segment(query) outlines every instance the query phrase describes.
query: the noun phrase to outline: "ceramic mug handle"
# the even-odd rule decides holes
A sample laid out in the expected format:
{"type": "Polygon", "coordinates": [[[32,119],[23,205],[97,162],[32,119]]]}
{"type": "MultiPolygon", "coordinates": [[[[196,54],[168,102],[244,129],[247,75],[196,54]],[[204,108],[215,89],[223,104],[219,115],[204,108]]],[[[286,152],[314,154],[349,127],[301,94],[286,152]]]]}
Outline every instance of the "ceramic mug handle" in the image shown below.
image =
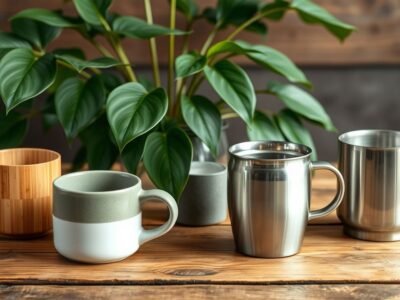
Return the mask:
{"type": "Polygon", "coordinates": [[[178,208],[175,199],[168,193],[164,191],[156,189],[151,190],[143,190],[140,192],[139,199],[140,203],[150,199],[157,199],[167,204],[169,211],[169,217],[167,221],[162,225],[156,228],[148,230],[143,229],[139,236],[139,246],[149,241],[159,237],[163,235],[169,231],[173,227],[176,222],[178,215],[178,208]]]}

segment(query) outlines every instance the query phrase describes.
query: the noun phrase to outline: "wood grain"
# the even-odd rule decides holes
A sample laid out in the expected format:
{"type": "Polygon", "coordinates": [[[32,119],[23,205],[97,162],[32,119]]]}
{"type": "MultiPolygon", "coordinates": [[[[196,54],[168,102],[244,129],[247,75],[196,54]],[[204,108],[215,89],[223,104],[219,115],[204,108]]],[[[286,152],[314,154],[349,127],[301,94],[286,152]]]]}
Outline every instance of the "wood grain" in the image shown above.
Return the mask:
{"type": "Polygon", "coordinates": [[[52,220],[51,216],[52,206],[52,181],[61,174],[61,158],[58,153],[48,150],[40,149],[20,148],[18,149],[9,149],[0,151],[0,234],[21,238],[31,237],[47,233],[52,227],[52,220]]]}
{"type": "MultiPolygon", "coordinates": [[[[281,23],[269,22],[269,33],[267,38],[247,33],[240,36],[254,42],[261,43],[266,43],[284,52],[296,62],[303,65],[343,65],[400,64],[400,2],[396,0],[360,0],[356,1],[340,0],[314,0],[339,18],[356,26],[357,30],[343,45],[322,27],[316,26],[304,25],[294,13],[289,13],[281,23]]],[[[0,1],[0,26],[3,30],[8,28],[7,19],[18,11],[32,6],[59,9],[61,1],[36,0],[34,5],[28,1],[20,0],[0,1]]],[[[149,65],[150,59],[147,41],[131,40],[125,44],[129,57],[135,65],[149,65]]],[[[60,39],[55,43],[54,47],[77,46],[84,48],[90,57],[100,56],[89,43],[81,39],[78,34],[71,30],[66,30],[60,39]]],[[[113,5],[112,10],[120,13],[144,17],[143,0],[128,1],[122,0],[116,0],[113,5]]],[[[153,12],[156,23],[167,25],[169,21],[169,14],[168,1],[153,1],[154,8],[153,12]]],[[[191,40],[191,46],[195,49],[200,49],[212,27],[208,24],[202,21],[193,28],[197,38],[191,40]]],[[[160,38],[158,42],[160,63],[167,64],[167,38],[160,38]]],[[[203,8],[215,4],[216,0],[203,0],[198,2],[203,8]]],[[[75,12],[71,4],[67,4],[64,10],[69,14],[74,14],[75,12]]],[[[178,27],[183,29],[184,23],[179,14],[178,27]]],[[[223,33],[217,36],[217,41],[225,37],[228,33],[223,33]]],[[[249,64],[248,60],[240,57],[239,62],[249,64]]],[[[182,37],[177,37],[178,50],[181,44],[182,37]]]]}
{"type": "Polygon", "coordinates": [[[400,298],[400,289],[398,285],[392,284],[354,284],[344,285],[341,284],[337,285],[297,285],[293,286],[283,285],[194,285],[164,286],[36,286],[32,285],[22,286],[0,286],[0,298],[5,300],[12,299],[32,298],[37,299],[64,299],[68,300],[75,299],[155,299],[159,300],[182,299],[198,300],[205,299],[214,300],[227,299],[236,300],[251,299],[290,300],[307,299],[311,300],[316,299],[339,299],[343,300],[360,299],[368,300],[395,299],[400,298]]]}
{"type": "Polygon", "coordinates": [[[378,243],[355,240],[343,235],[341,226],[334,225],[308,226],[301,253],[291,257],[279,259],[262,259],[248,257],[235,252],[233,239],[230,226],[219,225],[199,228],[177,227],[167,234],[142,246],[138,252],[124,261],[103,265],[93,265],[81,264],[66,260],[55,251],[51,236],[31,241],[20,241],[0,240],[0,284],[142,284],[185,284],[189,283],[242,284],[271,284],[275,283],[286,284],[370,283],[400,283],[400,252],[399,243],[378,243]]]}

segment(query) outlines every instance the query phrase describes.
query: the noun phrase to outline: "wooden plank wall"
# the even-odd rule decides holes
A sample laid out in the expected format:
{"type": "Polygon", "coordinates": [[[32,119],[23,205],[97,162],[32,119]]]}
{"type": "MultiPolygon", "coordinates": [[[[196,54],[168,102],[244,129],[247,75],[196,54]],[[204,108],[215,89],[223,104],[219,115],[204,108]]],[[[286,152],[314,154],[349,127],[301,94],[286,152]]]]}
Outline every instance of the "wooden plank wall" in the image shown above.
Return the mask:
{"type": "MultiPolygon", "coordinates": [[[[328,9],[340,18],[356,26],[358,30],[343,45],[321,27],[303,25],[294,14],[290,13],[282,23],[269,23],[270,33],[267,38],[261,38],[252,34],[245,34],[247,38],[254,42],[266,43],[284,52],[298,64],[314,66],[357,65],[391,65],[400,63],[400,0],[359,0],[355,1],[343,0],[314,0],[328,9]]],[[[30,7],[59,8],[63,0],[37,0],[33,1],[19,0],[0,0],[0,28],[5,31],[8,27],[7,19],[19,10],[30,7]]],[[[139,65],[148,65],[150,57],[146,41],[130,41],[125,43],[132,61],[139,65]]],[[[121,13],[144,17],[143,0],[115,0],[111,10],[121,13]]],[[[83,46],[91,58],[99,55],[88,43],[82,41],[75,32],[68,30],[63,33],[63,38],[58,40],[54,45],[64,47],[83,46]]],[[[153,0],[155,22],[162,24],[168,24],[169,12],[167,0],[153,0]]],[[[199,22],[194,30],[197,34],[191,45],[195,48],[200,48],[211,27],[204,22],[199,22]]],[[[160,38],[159,47],[160,61],[165,64],[167,59],[167,38],[160,38]]],[[[200,0],[201,6],[205,7],[213,4],[217,0],[200,0]]],[[[74,10],[71,4],[67,4],[64,9],[68,13],[73,14],[74,10]]],[[[184,24],[180,18],[178,24],[182,28],[184,24]]],[[[226,34],[222,34],[217,38],[223,38],[226,34]]]]}

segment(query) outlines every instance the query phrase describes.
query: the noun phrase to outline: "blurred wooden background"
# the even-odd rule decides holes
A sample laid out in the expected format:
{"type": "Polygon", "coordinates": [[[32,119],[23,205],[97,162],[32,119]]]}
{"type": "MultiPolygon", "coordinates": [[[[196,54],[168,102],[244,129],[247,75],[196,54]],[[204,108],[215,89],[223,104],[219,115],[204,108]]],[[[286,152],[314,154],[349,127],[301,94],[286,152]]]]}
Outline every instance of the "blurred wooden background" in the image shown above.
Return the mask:
{"type": "MultiPolygon", "coordinates": [[[[339,18],[357,27],[357,31],[343,44],[339,42],[322,27],[302,24],[294,14],[290,13],[280,23],[268,22],[269,32],[266,38],[249,33],[241,36],[254,42],[265,43],[282,51],[301,66],[314,83],[315,87],[313,93],[321,102],[332,117],[340,132],[360,128],[382,128],[399,129],[400,98],[400,0],[314,0],[339,18]]],[[[19,0],[0,0],[0,30],[8,30],[7,19],[20,10],[31,7],[44,7],[58,10],[63,0],[37,0],[33,1],[19,0]]],[[[43,135],[39,124],[34,124],[27,142],[28,145],[49,147],[65,153],[68,160],[71,152],[67,147],[60,130],[56,130],[47,136],[43,135]]],[[[147,41],[131,40],[124,43],[131,59],[141,70],[150,75],[148,65],[150,60],[147,41]]],[[[321,159],[336,159],[336,134],[312,128],[321,159]]],[[[55,43],[53,47],[84,47],[89,57],[99,56],[94,49],[71,30],[66,30],[55,43]]],[[[143,0],[114,0],[112,11],[144,18],[143,0]]],[[[155,23],[167,25],[169,17],[169,6],[167,0],[152,0],[155,23]]],[[[275,77],[245,60],[239,62],[246,65],[254,81],[255,86],[261,87],[265,86],[266,81],[275,77]]],[[[194,29],[196,36],[191,42],[191,47],[199,49],[211,28],[206,22],[200,22],[194,29]]],[[[228,131],[231,143],[246,139],[245,130],[236,120],[228,131]]],[[[160,38],[158,43],[160,60],[165,65],[167,54],[167,38],[160,38]]],[[[198,0],[202,8],[214,4],[215,0],[198,0]]],[[[65,13],[75,14],[73,7],[70,3],[65,5],[65,13]]],[[[208,86],[204,86],[203,91],[211,96],[215,95],[208,86]]],[[[267,105],[279,108],[279,103],[269,100],[267,105]]],[[[183,28],[183,21],[179,18],[178,27],[183,28]]],[[[220,35],[222,39],[227,32],[220,35]]]]}

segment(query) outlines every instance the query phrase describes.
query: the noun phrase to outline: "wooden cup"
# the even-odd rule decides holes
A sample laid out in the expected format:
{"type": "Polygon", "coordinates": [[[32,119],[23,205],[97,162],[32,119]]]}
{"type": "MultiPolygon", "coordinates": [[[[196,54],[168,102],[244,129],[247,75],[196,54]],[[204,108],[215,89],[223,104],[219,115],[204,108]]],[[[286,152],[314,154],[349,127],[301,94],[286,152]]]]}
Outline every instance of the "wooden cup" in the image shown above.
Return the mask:
{"type": "Polygon", "coordinates": [[[56,152],[44,149],[17,148],[13,149],[0,150],[0,234],[15,238],[31,238],[44,235],[52,229],[52,181],[61,175],[61,156],[56,152]]]}

